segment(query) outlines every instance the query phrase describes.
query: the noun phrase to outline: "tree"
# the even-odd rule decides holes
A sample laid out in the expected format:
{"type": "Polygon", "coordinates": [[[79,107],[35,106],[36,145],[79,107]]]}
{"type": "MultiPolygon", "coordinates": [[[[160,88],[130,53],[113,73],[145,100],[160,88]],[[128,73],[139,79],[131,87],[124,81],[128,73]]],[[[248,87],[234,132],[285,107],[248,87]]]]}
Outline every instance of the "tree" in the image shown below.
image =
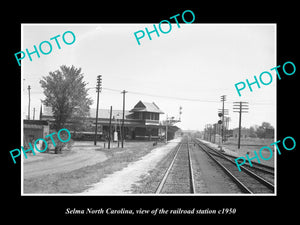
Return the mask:
{"type": "Polygon", "coordinates": [[[249,130],[249,137],[253,138],[257,137],[256,130],[258,129],[253,126],[251,126],[249,130]]]}
{"type": "Polygon", "coordinates": [[[274,129],[271,125],[270,123],[266,122],[262,122],[262,125],[258,127],[256,131],[257,137],[261,138],[265,138],[267,133],[267,130],[274,129]]]}
{"type": "Polygon", "coordinates": [[[45,100],[41,101],[47,106],[51,106],[55,121],[54,125],[54,129],[57,131],[64,127],[67,121],[76,123],[82,126],[82,121],[88,116],[90,107],[92,103],[92,99],[88,98],[88,95],[86,87],[87,83],[83,81],[83,75],[81,72],[81,68],[78,69],[73,66],[69,67],[62,65],[59,70],[53,72],[49,72],[49,75],[44,77],[39,81],[41,85],[44,90],[45,100]]]}
{"type": "Polygon", "coordinates": [[[274,129],[271,125],[270,123],[266,122],[262,122],[262,125],[260,127],[266,130],[267,129],[274,129]]]}

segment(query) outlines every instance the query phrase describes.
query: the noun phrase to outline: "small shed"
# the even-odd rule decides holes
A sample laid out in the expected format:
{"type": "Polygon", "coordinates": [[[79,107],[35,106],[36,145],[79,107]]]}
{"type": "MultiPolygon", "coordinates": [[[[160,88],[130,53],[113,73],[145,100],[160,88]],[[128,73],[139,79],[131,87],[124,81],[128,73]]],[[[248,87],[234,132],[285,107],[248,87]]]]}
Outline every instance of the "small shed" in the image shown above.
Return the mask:
{"type": "Polygon", "coordinates": [[[45,139],[45,136],[49,134],[49,125],[47,121],[41,120],[23,120],[23,146],[29,147],[28,143],[30,143],[33,145],[36,139],[41,138],[45,139]]]}

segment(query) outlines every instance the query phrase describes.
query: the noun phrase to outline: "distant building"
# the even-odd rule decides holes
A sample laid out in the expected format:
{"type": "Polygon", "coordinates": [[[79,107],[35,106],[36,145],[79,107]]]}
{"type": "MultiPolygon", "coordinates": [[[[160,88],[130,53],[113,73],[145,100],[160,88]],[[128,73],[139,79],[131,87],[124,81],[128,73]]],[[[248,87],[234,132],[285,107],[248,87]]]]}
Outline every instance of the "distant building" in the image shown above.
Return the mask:
{"type": "MultiPolygon", "coordinates": [[[[125,139],[129,139],[133,140],[142,139],[152,140],[159,139],[164,133],[165,126],[160,123],[160,114],[163,114],[163,112],[155,103],[151,103],[140,101],[130,110],[125,110],[124,117],[124,125],[125,139]]],[[[66,124],[66,128],[67,128],[71,131],[73,139],[78,139],[93,140],[94,136],[96,121],[96,109],[92,108],[90,110],[89,117],[85,121],[85,125],[83,129],[77,130],[71,128],[72,123],[70,122],[66,124]]],[[[107,139],[109,132],[109,125],[110,109],[99,109],[98,112],[98,125],[97,125],[99,137],[101,140],[107,139]]],[[[123,111],[121,110],[112,110],[112,132],[112,136],[116,131],[120,140],[123,111]]],[[[41,119],[49,121],[50,125],[50,128],[53,128],[53,124],[54,120],[51,107],[44,107],[44,111],[41,115],[41,119]]],[[[168,139],[173,139],[175,132],[179,129],[175,126],[168,126],[168,139]]]]}

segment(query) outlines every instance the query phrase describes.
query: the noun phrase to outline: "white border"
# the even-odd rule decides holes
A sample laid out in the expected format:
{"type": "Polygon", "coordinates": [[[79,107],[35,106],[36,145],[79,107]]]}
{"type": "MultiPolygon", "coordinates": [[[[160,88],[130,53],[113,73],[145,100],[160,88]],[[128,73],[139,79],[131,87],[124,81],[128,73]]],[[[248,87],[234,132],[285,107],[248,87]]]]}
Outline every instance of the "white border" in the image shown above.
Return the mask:
{"type": "MultiPolygon", "coordinates": [[[[24,117],[23,119],[24,102],[23,90],[24,86],[23,77],[23,68],[21,63],[21,122],[21,142],[20,146],[23,146],[23,136],[24,130],[23,123],[24,117]]],[[[24,185],[23,172],[24,174],[23,165],[23,154],[21,154],[21,196],[27,195],[25,194],[24,193],[24,185]]],[[[23,26],[21,23],[21,49],[24,49],[23,42],[23,26]]]]}
{"type": "MultiPolygon", "coordinates": [[[[179,196],[193,197],[200,196],[260,196],[277,196],[277,154],[275,154],[276,150],[274,145],[274,161],[275,163],[274,168],[275,172],[274,183],[275,188],[274,193],[266,194],[244,194],[240,193],[234,194],[228,194],[224,193],[220,194],[209,194],[211,193],[205,194],[101,194],[97,195],[93,194],[84,194],[80,193],[72,194],[59,194],[61,193],[53,194],[46,194],[48,193],[43,194],[37,193],[36,194],[32,193],[30,194],[24,193],[23,170],[23,163],[24,157],[21,153],[21,196],[153,196],[157,197],[164,196],[170,196],[168,197],[179,196]]],[[[59,26],[57,25],[66,26],[66,25],[70,26],[74,25],[78,26],[80,25],[84,26],[107,25],[111,26],[118,25],[136,25],[134,24],[122,24],[114,23],[116,24],[102,23],[87,23],[89,24],[83,23],[78,24],[76,23],[60,24],[52,23],[21,23],[21,49],[24,49],[23,42],[23,25],[52,25],[59,26]]],[[[205,23],[201,24],[199,23],[193,23],[199,25],[206,25],[210,26],[217,25],[224,25],[224,26],[228,25],[232,26],[233,25],[244,25],[248,26],[253,25],[257,26],[264,25],[271,25],[275,26],[275,57],[274,61],[276,67],[277,63],[277,23],[228,23],[224,24],[220,23],[205,23]]],[[[23,68],[21,65],[21,111],[22,109],[21,116],[21,147],[23,143],[23,108],[24,104],[23,103],[24,99],[23,94],[23,68]]],[[[277,79],[275,79],[275,97],[276,101],[275,108],[275,131],[274,129],[275,135],[274,137],[277,141],[277,79]]]]}

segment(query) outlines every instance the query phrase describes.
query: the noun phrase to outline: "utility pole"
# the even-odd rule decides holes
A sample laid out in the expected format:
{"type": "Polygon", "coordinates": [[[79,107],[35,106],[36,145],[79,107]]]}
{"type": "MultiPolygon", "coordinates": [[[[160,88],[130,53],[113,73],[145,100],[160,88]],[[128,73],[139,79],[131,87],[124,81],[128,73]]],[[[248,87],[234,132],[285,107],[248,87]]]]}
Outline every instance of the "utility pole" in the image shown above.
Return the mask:
{"type": "Polygon", "coordinates": [[[42,118],[42,102],[41,104],[40,111],[40,115],[39,119],[41,120],[42,118]]]}
{"type": "Polygon", "coordinates": [[[221,132],[222,140],[222,144],[224,141],[224,103],[226,100],[226,95],[222,95],[221,98],[222,103],[223,101],[222,108],[222,125],[221,132]]]}
{"type": "Polygon", "coordinates": [[[101,92],[102,88],[102,75],[98,75],[97,78],[97,84],[96,88],[97,96],[97,101],[96,116],[96,121],[95,132],[94,145],[98,144],[97,143],[97,131],[98,115],[99,99],[99,93],[101,92]]]}
{"type": "Polygon", "coordinates": [[[124,130],[124,126],[125,110],[125,94],[128,92],[124,90],[121,92],[123,95],[123,108],[122,123],[122,129],[121,133],[122,131],[121,138],[122,138],[121,142],[121,146],[123,149],[125,136],[124,133],[125,133],[124,130]]]}
{"type": "Polygon", "coordinates": [[[238,112],[239,114],[239,130],[238,145],[238,149],[240,149],[240,145],[241,129],[241,123],[242,113],[248,113],[249,108],[248,104],[249,104],[248,102],[244,102],[240,101],[242,102],[234,102],[233,110],[237,110],[239,111],[235,111],[233,112],[238,112]]]}
{"type": "Polygon", "coordinates": [[[110,114],[109,125],[109,129],[108,144],[108,149],[110,149],[111,135],[111,126],[112,112],[112,105],[110,108],[110,114]]]}
{"type": "MultiPolygon", "coordinates": [[[[227,139],[227,134],[229,119],[229,117],[225,116],[224,117],[224,141],[228,140],[227,139]]],[[[225,110],[225,114],[226,116],[226,112],[225,110]]]]}
{"type": "Polygon", "coordinates": [[[218,123],[218,131],[219,137],[218,135],[219,139],[219,141],[218,139],[219,143],[220,149],[222,149],[221,137],[220,139],[221,135],[221,125],[222,124],[218,123]]]}
{"type": "Polygon", "coordinates": [[[33,108],[33,121],[35,118],[35,108],[33,108]]]}
{"type": "Polygon", "coordinates": [[[169,142],[168,141],[168,134],[167,136],[168,130],[168,116],[167,114],[166,121],[166,126],[165,139],[165,143],[169,142]]]}
{"type": "Polygon", "coordinates": [[[217,123],[215,123],[214,125],[213,123],[214,132],[213,130],[214,136],[214,143],[216,143],[216,139],[217,127],[217,123]]]}
{"type": "Polygon", "coordinates": [[[224,132],[223,130],[224,134],[224,143],[226,140],[226,136],[227,130],[226,132],[227,128],[227,118],[229,118],[225,116],[230,114],[229,113],[228,109],[223,108],[225,109],[223,110],[224,109],[218,109],[219,117],[222,117],[220,121],[222,122],[220,123],[221,127],[223,126],[221,124],[223,124],[224,122],[224,132]],[[224,117],[224,121],[222,121],[223,115],[224,117]],[[224,110],[224,114],[223,113],[224,110]]]}
{"type": "Polygon", "coordinates": [[[209,142],[212,142],[211,138],[212,140],[212,126],[213,125],[209,124],[209,142]]]}
{"type": "Polygon", "coordinates": [[[28,120],[30,120],[30,90],[31,88],[29,84],[28,87],[28,92],[29,98],[28,111],[28,120]]]}

